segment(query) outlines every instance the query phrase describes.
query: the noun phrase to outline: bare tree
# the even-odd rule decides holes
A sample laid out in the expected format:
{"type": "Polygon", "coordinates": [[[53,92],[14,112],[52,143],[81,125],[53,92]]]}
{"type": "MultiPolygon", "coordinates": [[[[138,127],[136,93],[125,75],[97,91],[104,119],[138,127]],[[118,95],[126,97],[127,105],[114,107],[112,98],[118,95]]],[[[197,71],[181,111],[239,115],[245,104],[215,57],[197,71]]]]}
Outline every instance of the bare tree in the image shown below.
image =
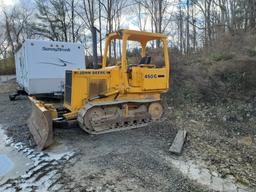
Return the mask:
{"type": "MultiPolygon", "coordinates": [[[[152,31],[153,31],[157,33],[161,33],[165,32],[166,29],[170,23],[172,17],[171,16],[168,11],[168,7],[170,6],[170,1],[166,0],[136,0],[136,2],[145,8],[149,14],[151,18],[152,26],[152,31]]],[[[160,41],[157,41],[157,47],[161,46],[160,45],[160,41]]]]}
{"type": "Polygon", "coordinates": [[[186,26],[186,49],[187,47],[186,52],[186,54],[189,54],[190,44],[190,31],[189,27],[190,29],[190,23],[189,25],[190,21],[190,12],[189,14],[190,8],[190,2],[191,1],[187,0],[186,4],[187,8],[187,16],[186,21],[187,19],[186,26]]]}
{"type": "Polygon", "coordinates": [[[141,4],[142,3],[137,3],[137,5],[132,7],[131,10],[132,11],[134,11],[135,9],[136,15],[135,25],[138,26],[139,30],[142,31],[146,31],[146,26],[148,22],[149,18],[149,15],[146,10],[141,4]]]}
{"type": "Polygon", "coordinates": [[[16,47],[17,48],[21,44],[24,39],[30,37],[28,28],[29,26],[29,20],[32,14],[32,11],[26,8],[23,4],[20,3],[8,10],[3,9],[5,10],[2,11],[4,16],[4,27],[5,31],[2,40],[3,38],[2,47],[6,51],[9,47],[10,49],[10,55],[14,55],[16,47]],[[7,49],[6,47],[5,45],[7,45],[7,49]]]}
{"type": "MultiPolygon", "coordinates": [[[[116,30],[120,27],[120,21],[122,14],[122,10],[126,7],[130,6],[131,5],[126,2],[128,1],[122,0],[102,0],[101,3],[102,7],[104,11],[103,14],[104,14],[103,18],[105,19],[106,25],[106,33],[110,33],[116,30]]],[[[112,51],[112,47],[113,45],[113,50],[115,60],[116,58],[116,42],[115,42],[112,44],[114,45],[110,44],[109,49],[109,57],[111,57],[112,51]]]]}
{"type": "Polygon", "coordinates": [[[37,10],[39,11],[35,15],[37,19],[36,22],[34,22],[32,27],[34,34],[53,40],[66,41],[70,41],[75,42],[80,38],[80,34],[79,34],[82,29],[82,25],[77,18],[76,12],[75,11],[77,7],[77,0],[66,1],[68,0],[48,0],[44,1],[36,0],[37,10]]]}

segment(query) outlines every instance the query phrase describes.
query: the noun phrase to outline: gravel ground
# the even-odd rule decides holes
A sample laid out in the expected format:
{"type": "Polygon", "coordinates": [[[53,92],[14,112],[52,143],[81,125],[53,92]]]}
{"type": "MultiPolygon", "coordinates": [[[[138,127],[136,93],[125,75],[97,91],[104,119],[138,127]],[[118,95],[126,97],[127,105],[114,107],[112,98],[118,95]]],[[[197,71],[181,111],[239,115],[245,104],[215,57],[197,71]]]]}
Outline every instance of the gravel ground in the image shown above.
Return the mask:
{"type": "MultiPolygon", "coordinates": [[[[93,136],[89,135],[77,127],[70,129],[55,129],[55,135],[56,143],[61,143],[67,146],[71,149],[77,151],[76,157],[71,160],[60,163],[55,168],[60,176],[54,184],[58,191],[207,191],[202,187],[186,178],[160,155],[170,156],[168,149],[177,131],[168,121],[161,123],[153,124],[150,126],[139,129],[125,131],[107,134],[93,136]]],[[[5,90],[0,95],[0,111],[1,115],[0,124],[5,125],[6,133],[10,137],[16,142],[22,142],[31,148],[35,148],[34,142],[26,124],[26,121],[29,116],[31,111],[29,102],[26,97],[21,97],[11,103],[8,98],[8,94],[14,90],[15,85],[14,81],[10,81],[4,84],[5,90]]],[[[16,186],[23,186],[24,179],[11,180],[4,186],[15,185],[17,189],[22,189],[16,186]]],[[[54,191],[54,186],[50,186],[49,191],[54,191]]],[[[33,190],[40,189],[34,186],[33,190]]],[[[40,171],[44,172],[44,168],[40,171]]]]}
{"type": "MultiPolygon", "coordinates": [[[[58,174],[58,178],[51,187],[49,191],[133,191],[193,191],[209,191],[206,186],[202,186],[182,175],[167,159],[176,157],[170,154],[168,150],[173,140],[178,129],[185,129],[189,132],[186,144],[182,155],[182,159],[202,160],[207,166],[211,170],[218,173],[222,177],[232,177],[238,182],[251,187],[255,187],[255,159],[256,155],[255,144],[255,129],[251,126],[254,122],[253,107],[249,110],[251,120],[249,122],[244,116],[242,120],[236,121],[241,117],[237,110],[231,110],[232,113],[225,110],[228,106],[215,105],[211,106],[182,106],[176,109],[172,108],[168,118],[165,122],[153,124],[143,128],[100,135],[89,135],[76,126],[71,129],[54,129],[55,135],[56,143],[64,145],[75,151],[77,155],[69,161],[58,162],[58,166],[51,168],[52,171],[56,168],[58,174]]],[[[13,102],[8,101],[8,92],[13,90],[14,82],[10,81],[10,89],[6,89],[0,95],[0,113],[1,115],[0,124],[5,125],[7,136],[12,137],[15,142],[22,142],[31,148],[36,148],[26,125],[26,121],[31,111],[29,102],[24,96],[13,102]]],[[[10,180],[12,185],[19,185],[19,182],[26,182],[24,180],[10,180]]]]}
{"type": "Polygon", "coordinates": [[[17,97],[17,100],[16,100],[12,102],[9,101],[9,94],[14,92],[17,86],[16,85],[15,80],[11,80],[11,81],[0,83],[0,113],[1,115],[0,124],[5,125],[8,127],[7,136],[12,137],[16,142],[20,142],[20,141],[25,143],[29,146],[31,147],[35,147],[35,144],[27,126],[26,127],[26,122],[31,112],[31,107],[28,99],[24,96],[17,97]]]}
{"type": "Polygon", "coordinates": [[[199,159],[203,160],[211,171],[216,172],[223,178],[232,177],[238,182],[251,187],[256,192],[256,132],[255,125],[256,121],[255,110],[251,102],[239,101],[234,102],[229,102],[224,104],[208,105],[191,105],[183,106],[182,109],[178,109],[172,108],[172,112],[171,121],[175,124],[177,128],[181,128],[186,127],[186,129],[189,133],[185,147],[184,153],[187,157],[199,159]]]}
{"type": "Polygon", "coordinates": [[[190,181],[183,176],[168,162],[162,156],[170,156],[168,149],[171,142],[175,134],[176,130],[172,129],[167,121],[165,123],[152,125],[152,126],[139,129],[94,136],[87,135],[81,129],[73,129],[67,132],[59,130],[57,134],[60,139],[67,141],[66,145],[73,146],[73,148],[79,148],[80,152],[79,160],[73,164],[67,164],[65,167],[65,174],[64,181],[70,183],[65,189],[69,190],[70,186],[77,191],[91,191],[89,190],[110,191],[204,191],[203,188],[190,181]],[[68,140],[67,138],[73,138],[68,140]]]}

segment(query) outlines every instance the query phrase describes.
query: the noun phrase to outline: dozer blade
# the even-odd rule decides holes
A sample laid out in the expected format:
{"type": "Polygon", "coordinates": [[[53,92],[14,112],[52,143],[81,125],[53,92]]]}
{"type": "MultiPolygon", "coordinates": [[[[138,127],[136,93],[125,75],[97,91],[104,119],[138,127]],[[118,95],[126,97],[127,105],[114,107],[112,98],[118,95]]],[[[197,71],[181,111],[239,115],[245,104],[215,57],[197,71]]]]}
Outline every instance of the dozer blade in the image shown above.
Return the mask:
{"type": "Polygon", "coordinates": [[[51,113],[46,107],[43,102],[37,100],[31,97],[28,98],[30,99],[32,106],[32,112],[30,118],[29,118],[27,123],[31,133],[32,134],[37,145],[40,150],[42,150],[50,146],[53,142],[53,133],[52,118],[51,113]]]}

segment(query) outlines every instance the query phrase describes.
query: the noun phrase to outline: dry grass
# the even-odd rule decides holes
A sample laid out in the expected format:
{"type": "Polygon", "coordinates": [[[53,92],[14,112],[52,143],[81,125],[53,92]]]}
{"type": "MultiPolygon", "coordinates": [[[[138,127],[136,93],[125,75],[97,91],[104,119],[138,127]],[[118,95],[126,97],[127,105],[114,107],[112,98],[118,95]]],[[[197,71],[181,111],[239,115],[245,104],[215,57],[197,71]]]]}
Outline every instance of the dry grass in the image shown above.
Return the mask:
{"type": "Polygon", "coordinates": [[[0,60],[0,75],[6,75],[15,74],[15,64],[14,57],[9,57],[11,58],[8,58],[0,60]]]}
{"type": "Polygon", "coordinates": [[[203,50],[199,53],[194,54],[187,57],[177,57],[172,65],[172,78],[170,96],[170,100],[175,101],[171,104],[178,104],[193,101],[205,101],[207,102],[224,101],[228,99],[250,99],[256,97],[256,77],[254,73],[256,70],[256,56],[253,55],[253,50],[255,50],[255,55],[256,55],[256,35],[245,33],[247,34],[238,34],[234,36],[229,36],[225,35],[219,40],[215,42],[211,48],[203,50]]]}

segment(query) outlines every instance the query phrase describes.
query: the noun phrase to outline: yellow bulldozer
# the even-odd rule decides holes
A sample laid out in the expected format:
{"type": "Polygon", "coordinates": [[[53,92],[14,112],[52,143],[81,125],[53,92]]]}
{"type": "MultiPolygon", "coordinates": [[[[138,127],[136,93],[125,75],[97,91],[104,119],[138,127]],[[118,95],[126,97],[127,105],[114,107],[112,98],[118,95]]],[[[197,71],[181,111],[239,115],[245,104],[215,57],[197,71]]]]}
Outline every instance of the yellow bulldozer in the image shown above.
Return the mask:
{"type": "Polygon", "coordinates": [[[58,108],[51,104],[47,104],[33,97],[29,97],[32,104],[32,113],[28,121],[28,125],[36,143],[41,150],[45,149],[53,143],[53,125],[62,122],[77,121],[80,127],[87,132],[91,134],[98,134],[121,130],[125,130],[144,126],[149,124],[149,122],[162,120],[166,112],[166,104],[161,95],[169,89],[169,64],[167,38],[164,34],[153,33],[130,30],[121,30],[116,32],[108,34],[106,38],[104,54],[101,68],[95,69],[91,69],[66,71],[65,76],[65,81],[64,102],[62,108],[58,108]],[[156,41],[161,42],[162,46],[161,50],[164,62],[160,65],[157,63],[151,63],[151,57],[146,54],[148,44],[152,41],[156,41]],[[141,46],[140,53],[141,57],[141,61],[137,63],[131,64],[127,62],[127,44],[129,41],[138,42],[141,46]],[[112,42],[118,40],[122,42],[120,47],[121,53],[120,61],[111,66],[109,63],[109,48],[112,42]]]}

